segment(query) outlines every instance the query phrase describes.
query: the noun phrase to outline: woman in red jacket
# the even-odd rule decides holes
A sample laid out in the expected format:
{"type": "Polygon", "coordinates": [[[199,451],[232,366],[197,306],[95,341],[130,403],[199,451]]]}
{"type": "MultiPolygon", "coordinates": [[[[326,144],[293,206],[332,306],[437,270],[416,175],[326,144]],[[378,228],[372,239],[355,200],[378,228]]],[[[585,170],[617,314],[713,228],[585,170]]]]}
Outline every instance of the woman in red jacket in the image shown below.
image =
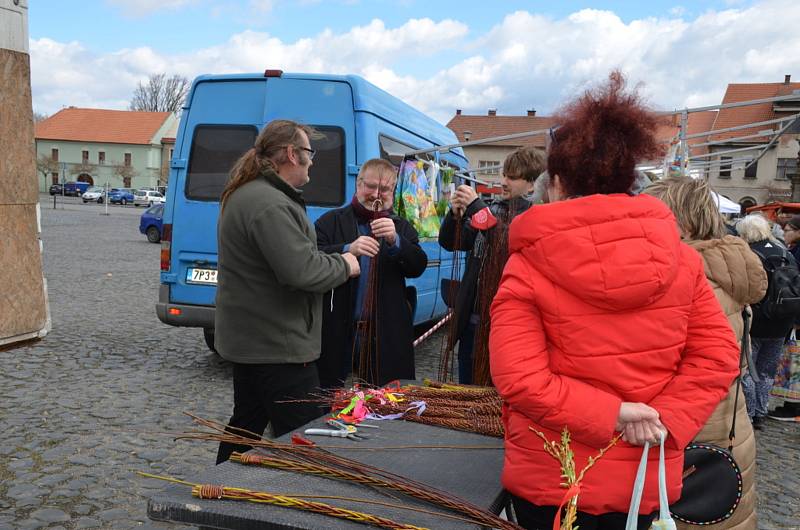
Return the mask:
{"type": "MultiPolygon", "coordinates": [[[[684,447],[693,439],[727,391],[736,374],[739,350],[733,331],[705,277],[702,258],[681,241],[673,213],[656,197],[629,195],[637,162],[657,154],[656,119],[643,105],[636,93],[626,93],[624,78],[615,71],[606,86],[587,92],[561,112],[548,155],[551,204],[534,206],[510,225],[509,258],[492,310],[490,353],[492,379],[504,401],[505,451],[503,486],[512,493],[519,522],[526,528],[551,528],[554,514],[564,495],[558,462],[545,453],[542,441],[530,428],[543,432],[551,440],[557,440],[564,426],[569,429],[578,470],[621,430],[625,437],[585,474],[578,500],[580,530],[623,528],[643,442],[658,440],[659,431],[667,431],[666,452],[667,489],[670,503],[680,498],[684,447]]],[[[648,528],[658,507],[657,451],[651,452],[638,528],[648,528]]]]}

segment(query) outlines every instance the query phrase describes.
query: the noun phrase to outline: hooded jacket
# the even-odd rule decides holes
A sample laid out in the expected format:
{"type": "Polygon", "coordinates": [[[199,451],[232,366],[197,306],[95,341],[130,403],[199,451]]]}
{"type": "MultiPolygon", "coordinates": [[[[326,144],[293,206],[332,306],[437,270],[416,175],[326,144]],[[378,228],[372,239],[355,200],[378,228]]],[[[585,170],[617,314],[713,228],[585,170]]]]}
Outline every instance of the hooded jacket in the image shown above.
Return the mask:
{"type": "MultiPolygon", "coordinates": [[[[549,440],[557,440],[565,427],[569,429],[577,470],[611,441],[622,402],[644,402],[657,410],[668,431],[666,447],[667,490],[670,503],[679,498],[682,484],[683,449],[696,435],[726,393],[738,371],[739,348],[733,332],[705,276],[701,256],[680,241],[674,216],[662,202],[652,197],[615,194],[590,196],[539,206],[516,218],[510,228],[510,256],[492,310],[490,356],[493,381],[504,400],[505,458],[502,481],[507,490],[537,505],[559,505],[563,496],[559,463],[544,451],[542,441],[531,429],[541,431],[549,440]]],[[[627,511],[642,448],[620,441],[584,475],[577,509],[593,514],[627,511]]],[[[650,513],[658,508],[658,451],[652,450],[640,513],[650,513]]]]}
{"type": "MultiPolygon", "coordinates": [[[[729,235],[719,239],[686,242],[703,257],[705,274],[737,337],[741,340],[743,331],[742,311],[747,305],[761,301],[767,289],[767,277],[760,260],[742,239],[729,235]]],[[[728,437],[734,414],[735,405],[736,422],[733,455],[743,474],[742,498],[737,509],[729,519],[713,525],[696,526],[678,522],[679,528],[686,529],[693,528],[752,530],[756,528],[755,456],[756,452],[755,437],[747,413],[743,392],[739,387],[738,404],[735,399],[737,386],[734,381],[726,398],[720,403],[695,439],[699,442],[710,443],[723,447],[729,447],[728,437]]]]}

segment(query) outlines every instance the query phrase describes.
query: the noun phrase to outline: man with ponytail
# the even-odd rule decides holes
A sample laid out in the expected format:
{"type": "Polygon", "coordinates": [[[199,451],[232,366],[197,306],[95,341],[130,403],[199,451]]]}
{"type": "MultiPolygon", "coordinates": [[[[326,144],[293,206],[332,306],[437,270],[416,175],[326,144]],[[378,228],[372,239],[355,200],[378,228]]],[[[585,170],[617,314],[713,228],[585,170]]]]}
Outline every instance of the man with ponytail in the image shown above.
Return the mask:
{"type": "Polygon", "coordinates": [[[325,295],[323,306],[322,351],[318,364],[322,387],[341,386],[354,367],[357,378],[372,384],[383,384],[394,379],[415,379],[412,309],[407,299],[405,279],[419,277],[427,267],[427,256],[419,244],[417,233],[408,221],[395,215],[392,209],[398,169],[384,159],[370,159],[363,164],[357,177],[355,193],[349,205],[326,213],[315,223],[319,249],[334,256],[349,252],[359,257],[362,273],[358,280],[352,280],[325,295]]]}
{"type": "MultiPolygon", "coordinates": [[[[358,260],[350,253],[330,255],[317,250],[315,233],[298,188],[306,184],[314,153],[309,139],[316,134],[311,128],[286,120],[274,120],[262,130],[255,143],[236,163],[222,195],[218,231],[218,280],[215,321],[215,346],[220,355],[233,364],[234,410],[228,426],[261,435],[269,422],[276,437],[304,424],[320,415],[320,409],[312,403],[299,402],[320,386],[315,362],[320,353],[322,294],[360,274],[358,260]]],[[[232,452],[247,450],[247,446],[221,443],[216,463],[226,461],[232,452]]]]}

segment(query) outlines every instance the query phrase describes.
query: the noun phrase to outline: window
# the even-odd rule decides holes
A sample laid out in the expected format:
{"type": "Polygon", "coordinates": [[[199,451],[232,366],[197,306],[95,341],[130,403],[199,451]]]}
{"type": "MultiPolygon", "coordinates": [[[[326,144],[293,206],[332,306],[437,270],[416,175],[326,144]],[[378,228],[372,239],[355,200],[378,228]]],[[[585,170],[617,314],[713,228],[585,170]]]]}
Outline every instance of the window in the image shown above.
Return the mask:
{"type": "MultiPolygon", "coordinates": [[[[481,168],[492,167],[500,165],[500,161],[492,161],[480,160],[478,167],[481,168]]],[[[499,174],[499,169],[490,169],[488,170],[482,171],[479,173],[486,175],[495,175],[499,174]]]]}
{"type": "Polygon", "coordinates": [[[785,180],[790,179],[793,174],[797,174],[798,166],[798,158],[778,158],[777,165],[776,180],[785,180]]]}
{"type": "Polygon", "coordinates": [[[317,206],[339,206],[344,202],[345,186],[345,137],[343,128],[332,126],[313,126],[316,130],[325,136],[316,140],[311,140],[311,147],[317,151],[312,166],[309,172],[310,182],[302,188],[304,200],[310,205],[317,206]]]}
{"type": "Polygon", "coordinates": [[[174,148],[170,148],[169,151],[169,160],[172,160],[174,155],[174,148]]]}
{"type": "Polygon", "coordinates": [[[130,188],[131,186],[132,177],[128,176],[124,176],[123,179],[123,186],[127,188],[130,188]]]}
{"type": "Polygon", "coordinates": [[[103,151],[99,151],[98,154],[98,163],[102,165],[105,164],[105,152],[103,151]]]}
{"type": "Polygon", "coordinates": [[[744,178],[747,179],[757,179],[758,163],[756,160],[752,165],[748,166],[746,164],[744,178]]]}
{"type": "Polygon", "coordinates": [[[52,173],[51,174],[52,184],[58,184],[59,182],[59,174],[55,172],[54,172],[52,173]]]}
{"type": "Polygon", "coordinates": [[[87,164],[89,160],[89,151],[87,150],[83,150],[82,153],[82,162],[83,164],[87,164]]]}
{"type": "Polygon", "coordinates": [[[731,173],[732,165],[731,163],[732,157],[724,156],[720,158],[721,163],[719,167],[719,178],[726,179],[731,178],[731,173]]]}
{"type": "Polygon", "coordinates": [[[59,158],[59,149],[55,148],[52,148],[51,151],[51,158],[55,161],[57,162],[59,158]]]}
{"type": "Polygon", "coordinates": [[[131,166],[132,161],[131,158],[131,153],[125,153],[124,156],[124,166],[128,166],[127,167],[131,166]]]}
{"type": "MultiPolygon", "coordinates": [[[[218,201],[227,182],[230,170],[238,159],[249,149],[253,147],[258,131],[255,127],[230,125],[224,126],[212,126],[199,126],[195,129],[185,186],[185,194],[187,198],[206,201],[218,201]]],[[[312,170],[317,164],[316,159],[312,170]]]]}
{"type": "Polygon", "coordinates": [[[383,135],[379,135],[380,157],[388,161],[397,166],[401,165],[406,153],[415,150],[415,148],[407,144],[398,141],[383,135]]]}

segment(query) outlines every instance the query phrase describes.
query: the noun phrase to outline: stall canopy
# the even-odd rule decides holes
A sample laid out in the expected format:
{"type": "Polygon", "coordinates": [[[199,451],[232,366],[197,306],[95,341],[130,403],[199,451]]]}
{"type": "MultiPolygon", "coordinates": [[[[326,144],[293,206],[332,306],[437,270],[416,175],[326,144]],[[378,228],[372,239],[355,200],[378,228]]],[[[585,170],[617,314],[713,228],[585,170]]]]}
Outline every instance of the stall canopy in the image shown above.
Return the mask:
{"type": "Polygon", "coordinates": [[[742,211],[740,205],[725,197],[720,195],[717,193],[712,191],[711,193],[718,208],[721,213],[728,214],[726,213],[738,214],[742,211]]]}

